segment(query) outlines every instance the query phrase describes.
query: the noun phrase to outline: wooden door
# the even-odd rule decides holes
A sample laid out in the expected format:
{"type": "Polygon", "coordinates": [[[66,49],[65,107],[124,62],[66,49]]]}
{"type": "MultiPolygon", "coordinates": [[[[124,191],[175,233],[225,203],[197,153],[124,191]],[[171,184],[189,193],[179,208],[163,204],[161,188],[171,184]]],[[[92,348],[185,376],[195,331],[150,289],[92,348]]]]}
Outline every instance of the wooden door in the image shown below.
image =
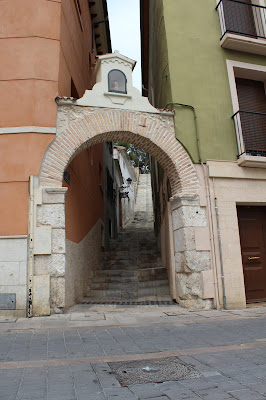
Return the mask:
{"type": "Polygon", "coordinates": [[[247,302],[257,302],[266,300],[266,207],[246,206],[237,207],[239,226],[241,249],[245,284],[246,298],[247,302]]]}

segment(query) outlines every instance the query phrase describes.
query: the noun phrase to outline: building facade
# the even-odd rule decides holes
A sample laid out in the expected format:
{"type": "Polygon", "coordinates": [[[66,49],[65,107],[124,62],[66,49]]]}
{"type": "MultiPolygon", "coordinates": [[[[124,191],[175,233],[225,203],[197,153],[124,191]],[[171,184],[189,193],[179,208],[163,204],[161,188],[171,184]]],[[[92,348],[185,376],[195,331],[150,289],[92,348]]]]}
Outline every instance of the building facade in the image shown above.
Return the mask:
{"type": "MultiPolygon", "coordinates": [[[[200,183],[199,195],[201,211],[206,210],[207,225],[203,227],[192,221],[191,226],[197,250],[202,253],[202,263],[194,258],[180,237],[181,231],[178,226],[174,227],[174,237],[175,255],[175,278],[178,282],[178,273],[194,270],[206,271],[205,278],[206,296],[213,299],[215,308],[245,308],[246,304],[266,301],[266,237],[265,232],[266,200],[266,154],[265,150],[266,126],[266,101],[265,92],[266,70],[266,10],[264,0],[220,0],[193,1],[181,0],[141,0],[141,18],[143,95],[148,95],[150,102],[156,107],[174,110],[175,138],[185,148],[195,167],[200,183]],[[211,271],[207,267],[208,261],[206,251],[210,252],[211,271]]],[[[156,205],[158,234],[164,228],[164,218],[167,211],[167,202],[172,196],[167,179],[159,164],[154,161],[154,191],[157,195],[156,205]]],[[[190,298],[196,295],[197,288],[192,279],[188,284],[191,290],[190,298]]],[[[182,302],[186,297],[181,288],[177,296],[182,302]]]]}
{"type": "MultiPolygon", "coordinates": [[[[56,135],[57,104],[54,99],[58,96],[78,98],[95,84],[94,66],[97,55],[112,51],[111,48],[106,1],[68,0],[16,0],[12,1],[4,0],[1,4],[1,23],[0,42],[1,62],[0,83],[2,95],[0,102],[0,161],[1,167],[0,190],[1,197],[0,206],[0,311],[2,315],[26,316],[32,306],[31,294],[32,280],[29,273],[30,253],[34,251],[37,259],[36,270],[40,276],[48,275],[44,270],[43,256],[56,243],[61,243],[50,262],[50,275],[51,291],[55,290],[52,276],[61,276],[57,268],[66,251],[68,255],[69,277],[66,283],[68,290],[68,304],[73,304],[81,295],[83,282],[78,276],[77,269],[86,270],[88,262],[85,252],[78,251],[86,246],[101,249],[104,220],[104,143],[91,148],[80,154],[66,166],[63,183],[66,191],[66,232],[61,230],[61,225],[54,231],[52,239],[46,240],[48,229],[36,229],[34,235],[39,238],[40,243],[45,243],[44,248],[30,248],[32,237],[30,218],[32,210],[30,196],[32,183],[29,176],[38,176],[43,157],[56,135]],[[71,268],[74,262],[77,266],[74,273],[71,268]]],[[[97,250],[89,262],[97,266],[97,250]]]]}
{"type": "Polygon", "coordinates": [[[126,227],[129,221],[133,219],[134,215],[134,208],[136,197],[137,181],[136,172],[137,168],[134,168],[125,147],[116,145],[114,147],[114,154],[113,156],[117,163],[119,167],[122,178],[122,183],[117,191],[119,194],[118,198],[119,204],[119,212],[117,212],[117,216],[120,216],[120,220],[118,226],[122,228],[126,227]]]}

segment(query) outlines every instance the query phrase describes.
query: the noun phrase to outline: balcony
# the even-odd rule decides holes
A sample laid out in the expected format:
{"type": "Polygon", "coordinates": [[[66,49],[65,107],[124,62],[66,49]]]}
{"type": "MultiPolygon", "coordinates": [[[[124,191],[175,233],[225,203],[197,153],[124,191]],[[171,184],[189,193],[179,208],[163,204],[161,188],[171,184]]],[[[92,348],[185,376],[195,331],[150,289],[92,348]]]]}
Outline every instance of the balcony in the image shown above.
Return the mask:
{"type": "Polygon", "coordinates": [[[220,42],[222,47],[224,48],[241,51],[263,55],[266,55],[266,7],[261,6],[242,1],[232,0],[220,0],[216,8],[219,15],[221,34],[220,42]]]}
{"type": "Polygon", "coordinates": [[[238,149],[238,165],[242,166],[257,167],[266,168],[266,113],[255,112],[245,111],[237,111],[232,117],[234,121],[236,133],[238,149]]]}

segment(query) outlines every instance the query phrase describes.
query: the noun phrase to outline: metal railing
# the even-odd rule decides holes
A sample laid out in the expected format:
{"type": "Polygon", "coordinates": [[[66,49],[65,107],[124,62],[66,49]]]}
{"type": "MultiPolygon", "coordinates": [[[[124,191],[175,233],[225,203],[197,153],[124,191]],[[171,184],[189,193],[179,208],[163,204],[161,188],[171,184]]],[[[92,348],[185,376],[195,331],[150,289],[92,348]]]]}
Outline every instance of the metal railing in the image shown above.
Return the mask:
{"type": "Polygon", "coordinates": [[[238,148],[238,157],[244,153],[248,155],[257,156],[261,156],[266,157],[266,113],[255,112],[247,111],[238,111],[231,117],[234,119],[238,148]]]}
{"type": "Polygon", "coordinates": [[[222,37],[227,33],[231,33],[250,37],[259,38],[266,38],[266,7],[260,6],[253,4],[245,3],[240,1],[234,0],[220,0],[216,8],[219,14],[219,17],[222,37]]]}

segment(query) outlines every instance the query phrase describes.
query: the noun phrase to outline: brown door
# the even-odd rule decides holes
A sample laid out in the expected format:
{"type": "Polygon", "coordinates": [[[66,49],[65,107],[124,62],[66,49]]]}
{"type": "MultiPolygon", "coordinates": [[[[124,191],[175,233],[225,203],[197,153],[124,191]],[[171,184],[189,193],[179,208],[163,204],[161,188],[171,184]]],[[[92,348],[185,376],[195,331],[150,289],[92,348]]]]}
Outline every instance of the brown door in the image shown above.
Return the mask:
{"type": "Polygon", "coordinates": [[[246,296],[247,302],[266,301],[266,207],[240,206],[237,207],[239,226],[241,249],[244,274],[246,296]]]}

